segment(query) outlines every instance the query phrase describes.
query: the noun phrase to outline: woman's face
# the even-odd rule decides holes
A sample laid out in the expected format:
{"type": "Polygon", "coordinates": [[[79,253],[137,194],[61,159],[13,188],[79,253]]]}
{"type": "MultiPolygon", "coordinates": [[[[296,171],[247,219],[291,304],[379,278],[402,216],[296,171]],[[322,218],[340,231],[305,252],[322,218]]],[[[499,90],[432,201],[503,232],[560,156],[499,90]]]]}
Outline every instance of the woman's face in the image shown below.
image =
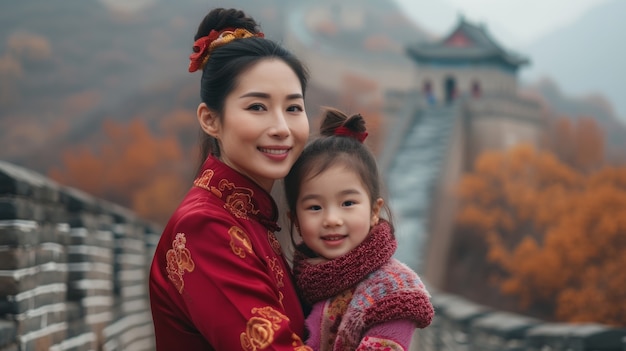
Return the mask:
{"type": "Polygon", "coordinates": [[[224,114],[221,119],[214,116],[208,119],[208,130],[203,124],[203,129],[219,141],[221,153],[221,160],[232,168],[247,176],[269,192],[275,180],[284,177],[302,151],[309,135],[309,125],[304,106],[301,84],[297,76],[289,66],[280,59],[267,59],[258,62],[240,74],[236,86],[227,97],[224,106],[224,114]]]}

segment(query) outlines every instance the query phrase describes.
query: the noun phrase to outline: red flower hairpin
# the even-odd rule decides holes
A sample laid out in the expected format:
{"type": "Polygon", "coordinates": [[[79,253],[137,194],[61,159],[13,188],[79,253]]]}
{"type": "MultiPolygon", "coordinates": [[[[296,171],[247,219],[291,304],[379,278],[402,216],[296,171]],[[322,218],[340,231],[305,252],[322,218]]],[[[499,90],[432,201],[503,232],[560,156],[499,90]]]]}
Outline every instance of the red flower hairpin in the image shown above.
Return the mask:
{"type": "Polygon", "coordinates": [[[190,62],[188,70],[192,72],[203,69],[212,51],[216,48],[224,45],[234,40],[238,39],[254,37],[264,38],[264,32],[254,33],[242,28],[235,28],[229,27],[219,31],[213,30],[206,36],[200,38],[194,42],[193,49],[193,53],[189,56],[190,62]]]}

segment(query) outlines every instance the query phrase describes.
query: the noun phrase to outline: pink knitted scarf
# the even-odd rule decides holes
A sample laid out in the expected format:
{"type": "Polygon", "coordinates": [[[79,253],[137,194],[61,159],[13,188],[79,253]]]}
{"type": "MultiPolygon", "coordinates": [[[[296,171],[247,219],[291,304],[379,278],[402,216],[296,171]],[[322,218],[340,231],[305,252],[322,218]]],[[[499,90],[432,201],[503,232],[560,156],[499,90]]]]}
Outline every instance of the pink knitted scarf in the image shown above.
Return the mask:
{"type": "Polygon", "coordinates": [[[332,338],[324,341],[333,343],[333,350],[355,350],[364,333],[372,326],[392,320],[410,320],[419,328],[424,328],[430,324],[434,315],[434,310],[428,293],[418,275],[407,266],[392,258],[397,246],[390,223],[382,221],[372,229],[367,238],[357,247],[345,255],[333,260],[315,265],[307,262],[307,255],[298,250],[294,257],[294,271],[297,285],[303,298],[310,303],[314,303],[332,298],[349,289],[354,291],[345,311],[336,320],[337,324],[336,335],[322,335],[321,338],[332,338]]]}
{"type": "Polygon", "coordinates": [[[391,225],[386,221],[381,219],[378,225],[374,226],[364,241],[349,253],[333,260],[320,264],[309,264],[306,259],[312,257],[305,254],[302,249],[295,252],[294,257],[294,272],[298,289],[307,303],[314,303],[332,297],[353,286],[362,280],[369,274],[377,270],[390,260],[397,247],[397,243],[394,237],[391,225]]]}

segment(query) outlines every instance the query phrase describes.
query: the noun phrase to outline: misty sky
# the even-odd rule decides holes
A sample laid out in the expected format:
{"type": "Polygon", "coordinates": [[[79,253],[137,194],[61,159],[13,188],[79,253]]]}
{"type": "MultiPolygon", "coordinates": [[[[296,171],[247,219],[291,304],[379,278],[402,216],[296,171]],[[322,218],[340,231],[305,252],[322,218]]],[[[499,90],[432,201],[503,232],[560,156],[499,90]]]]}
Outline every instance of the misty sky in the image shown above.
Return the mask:
{"type": "Polygon", "coordinates": [[[492,33],[514,46],[526,46],[543,35],[569,24],[577,19],[588,10],[609,0],[394,0],[406,9],[409,15],[428,30],[436,34],[445,34],[455,24],[458,14],[462,13],[465,17],[475,22],[482,22],[486,24],[492,33]]]}

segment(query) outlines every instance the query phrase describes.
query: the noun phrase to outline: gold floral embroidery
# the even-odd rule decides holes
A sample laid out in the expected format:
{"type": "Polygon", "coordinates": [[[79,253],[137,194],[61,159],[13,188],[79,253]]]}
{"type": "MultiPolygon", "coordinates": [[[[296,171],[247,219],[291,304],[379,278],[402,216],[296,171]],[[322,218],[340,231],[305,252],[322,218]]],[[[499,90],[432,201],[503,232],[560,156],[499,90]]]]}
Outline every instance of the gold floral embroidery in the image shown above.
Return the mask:
{"type": "Polygon", "coordinates": [[[301,339],[297,334],[293,333],[292,336],[293,341],[292,346],[294,347],[294,351],[313,351],[312,348],[309,347],[305,345],[304,344],[301,339]]]}
{"type": "Polygon", "coordinates": [[[196,186],[210,191],[214,194],[220,198],[222,197],[222,193],[218,189],[214,187],[209,185],[212,178],[214,174],[214,172],[212,169],[208,169],[203,172],[201,176],[197,178],[194,182],[194,186],[196,186]]]}
{"type": "Polygon", "coordinates": [[[235,187],[234,183],[231,182],[226,179],[222,179],[218,182],[218,186],[221,191],[229,189],[230,190],[235,188],[235,187]]]}
{"type": "Polygon", "coordinates": [[[284,309],[284,305],[283,303],[284,297],[283,293],[279,291],[279,302],[284,309]]]}
{"type": "Polygon", "coordinates": [[[253,308],[252,313],[256,315],[250,318],[247,323],[245,332],[241,333],[240,337],[242,348],[245,350],[255,351],[264,349],[270,345],[274,340],[274,332],[280,329],[280,324],[284,321],[290,321],[285,315],[268,306],[263,308],[253,308]]]}
{"type": "Polygon", "coordinates": [[[238,256],[242,258],[246,257],[245,251],[251,254],[253,253],[252,249],[252,245],[250,240],[247,234],[240,227],[233,226],[229,229],[229,233],[231,238],[230,245],[233,252],[238,256]]]}
{"type": "Polygon", "coordinates": [[[277,257],[271,258],[268,256],[266,256],[267,261],[270,268],[273,272],[276,280],[277,287],[279,288],[284,287],[283,279],[284,275],[284,272],[278,261],[277,257]]]}
{"type": "Polygon", "coordinates": [[[190,251],[186,247],[186,239],[184,233],[177,233],[172,245],[172,249],[169,249],[166,254],[166,260],[167,264],[166,269],[168,276],[178,291],[181,295],[184,287],[183,275],[186,271],[191,272],[195,269],[195,264],[191,257],[190,251]]]}
{"type": "Polygon", "coordinates": [[[273,321],[276,330],[280,329],[279,324],[284,320],[289,321],[288,317],[273,308],[268,306],[261,308],[253,308],[252,311],[253,314],[258,314],[273,321]]]}
{"type": "Polygon", "coordinates": [[[268,231],[268,238],[270,245],[275,253],[280,256],[282,256],[282,250],[280,242],[278,240],[275,235],[272,231],[268,231]]]}
{"type": "Polygon", "coordinates": [[[274,334],[271,323],[269,320],[257,317],[252,317],[247,324],[246,331],[240,335],[241,344],[244,350],[251,350],[264,349],[273,342],[274,334]]]}
{"type": "Polygon", "coordinates": [[[226,198],[224,207],[232,213],[235,217],[244,219],[248,219],[248,213],[256,214],[260,211],[255,210],[254,206],[252,202],[252,197],[253,193],[252,190],[246,189],[250,191],[250,193],[235,191],[226,198]]]}
{"type": "Polygon", "coordinates": [[[219,189],[223,191],[226,190],[232,190],[232,193],[226,198],[224,207],[232,213],[236,218],[248,219],[248,213],[257,214],[259,211],[255,209],[252,203],[252,198],[254,194],[253,190],[243,187],[237,187],[226,179],[222,179],[218,184],[219,189]]]}

